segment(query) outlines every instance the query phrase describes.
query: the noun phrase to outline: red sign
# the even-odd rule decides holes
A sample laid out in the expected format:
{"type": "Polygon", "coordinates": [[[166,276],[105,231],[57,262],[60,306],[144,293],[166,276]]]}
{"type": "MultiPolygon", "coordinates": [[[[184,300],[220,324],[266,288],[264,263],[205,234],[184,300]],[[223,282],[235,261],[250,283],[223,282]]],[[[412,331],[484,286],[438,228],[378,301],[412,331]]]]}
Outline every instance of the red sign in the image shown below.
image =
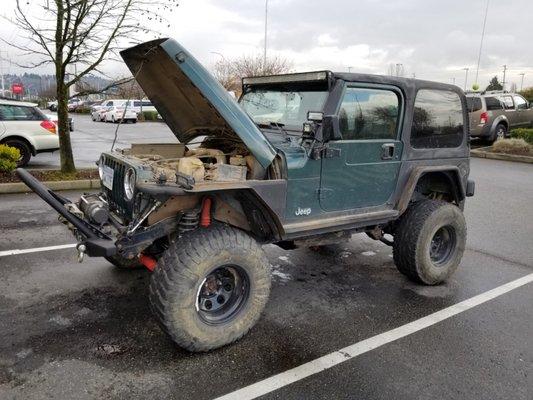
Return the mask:
{"type": "Polygon", "coordinates": [[[20,83],[13,83],[11,89],[13,94],[22,94],[24,90],[24,88],[22,84],[20,83]]]}

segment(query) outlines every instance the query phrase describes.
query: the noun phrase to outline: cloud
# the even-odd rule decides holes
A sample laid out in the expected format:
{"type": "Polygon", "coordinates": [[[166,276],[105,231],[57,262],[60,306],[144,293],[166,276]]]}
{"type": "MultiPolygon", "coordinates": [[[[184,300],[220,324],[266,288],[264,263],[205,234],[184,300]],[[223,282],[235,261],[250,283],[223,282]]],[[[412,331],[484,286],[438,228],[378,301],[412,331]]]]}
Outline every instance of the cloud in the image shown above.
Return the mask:
{"type": "MultiPolygon", "coordinates": [[[[390,64],[402,63],[407,77],[414,73],[419,78],[450,82],[455,78],[456,83],[463,87],[466,66],[470,68],[469,85],[473,83],[473,72],[476,68],[486,0],[449,0],[445,2],[434,0],[333,0],[326,2],[319,0],[269,0],[268,17],[268,53],[284,56],[293,62],[294,68],[299,71],[318,69],[347,70],[382,74],[387,73],[390,64]]],[[[163,34],[177,39],[205,64],[211,67],[222,54],[226,57],[262,53],[264,44],[265,0],[180,0],[180,5],[171,18],[171,27],[161,27],[163,34]]],[[[511,2],[490,2],[486,33],[480,65],[480,83],[484,86],[494,74],[501,78],[503,64],[508,66],[508,81],[520,82],[520,72],[526,72],[525,85],[533,86],[533,54],[531,43],[533,39],[530,31],[533,0],[515,0],[511,2]]],[[[125,73],[123,66],[109,62],[104,69],[113,73],[125,73]]],[[[15,40],[12,30],[5,26],[0,26],[0,36],[15,40]]],[[[3,10],[10,10],[14,0],[3,0],[3,10]]]]}

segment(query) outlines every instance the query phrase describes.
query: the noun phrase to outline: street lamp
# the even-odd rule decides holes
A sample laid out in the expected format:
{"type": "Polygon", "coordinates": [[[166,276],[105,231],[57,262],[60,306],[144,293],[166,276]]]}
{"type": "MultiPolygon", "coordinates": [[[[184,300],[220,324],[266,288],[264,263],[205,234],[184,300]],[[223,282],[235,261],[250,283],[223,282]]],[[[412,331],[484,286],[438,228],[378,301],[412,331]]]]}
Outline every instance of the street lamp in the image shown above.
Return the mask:
{"type": "Polygon", "coordinates": [[[466,67],[462,69],[465,70],[465,75],[464,90],[466,91],[467,84],[468,74],[469,69],[470,68],[466,67]]]}
{"type": "Polygon", "coordinates": [[[264,48],[263,63],[263,67],[264,71],[266,69],[267,49],[267,32],[268,12],[268,0],[265,0],[265,15],[264,34],[264,48]]]}
{"type": "Polygon", "coordinates": [[[523,89],[523,87],[524,77],[525,73],[520,73],[519,75],[521,76],[521,80],[520,91],[524,90],[523,89]]]}

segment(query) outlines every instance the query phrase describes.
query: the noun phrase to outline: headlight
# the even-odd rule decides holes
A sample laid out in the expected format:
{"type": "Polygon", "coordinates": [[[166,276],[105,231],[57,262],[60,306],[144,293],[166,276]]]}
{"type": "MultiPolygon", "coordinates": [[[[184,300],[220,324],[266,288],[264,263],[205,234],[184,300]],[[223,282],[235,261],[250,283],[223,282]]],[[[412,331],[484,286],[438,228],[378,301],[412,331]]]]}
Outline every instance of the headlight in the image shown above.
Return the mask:
{"type": "Polygon", "coordinates": [[[134,169],[133,168],[129,168],[126,173],[126,174],[124,178],[124,187],[125,195],[128,200],[132,200],[134,195],[134,191],[136,179],[136,174],[134,169]]]}
{"type": "Polygon", "coordinates": [[[102,180],[103,176],[103,169],[105,161],[105,159],[104,155],[101,155],[101,156],[98,163],[98,169],[100,180],[102,180]]]}

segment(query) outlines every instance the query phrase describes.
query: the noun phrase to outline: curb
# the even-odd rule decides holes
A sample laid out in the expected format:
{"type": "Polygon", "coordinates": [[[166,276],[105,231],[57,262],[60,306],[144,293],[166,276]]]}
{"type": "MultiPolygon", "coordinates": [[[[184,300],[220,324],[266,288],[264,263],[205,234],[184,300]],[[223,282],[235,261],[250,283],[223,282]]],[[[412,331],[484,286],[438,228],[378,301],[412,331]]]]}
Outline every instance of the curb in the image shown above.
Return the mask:
{"type": "MultiPolygon", "coordinates": [[[[88,179],[84,180],[64,181],[55,181],[41,182],[49,188],[53,190],[70,190],[89,189],[93,189],[100,188],[100,181],[97,179],[88,179]]],[[[6,183],[0,184],[0,194],[26,193],[32,191],[24,183],[20,182],[14,183],[6,183]]]]}
{"type": "Polygon", "coordinates": [[[533,164],[533,157],[529,156],[513,155],[501,153],[495,153],[481,150],[484,148],[479,149],[475,149],[470,152],[471,157],[491,159],[501,160],[505,161],[518,162],[533,164]]]}

